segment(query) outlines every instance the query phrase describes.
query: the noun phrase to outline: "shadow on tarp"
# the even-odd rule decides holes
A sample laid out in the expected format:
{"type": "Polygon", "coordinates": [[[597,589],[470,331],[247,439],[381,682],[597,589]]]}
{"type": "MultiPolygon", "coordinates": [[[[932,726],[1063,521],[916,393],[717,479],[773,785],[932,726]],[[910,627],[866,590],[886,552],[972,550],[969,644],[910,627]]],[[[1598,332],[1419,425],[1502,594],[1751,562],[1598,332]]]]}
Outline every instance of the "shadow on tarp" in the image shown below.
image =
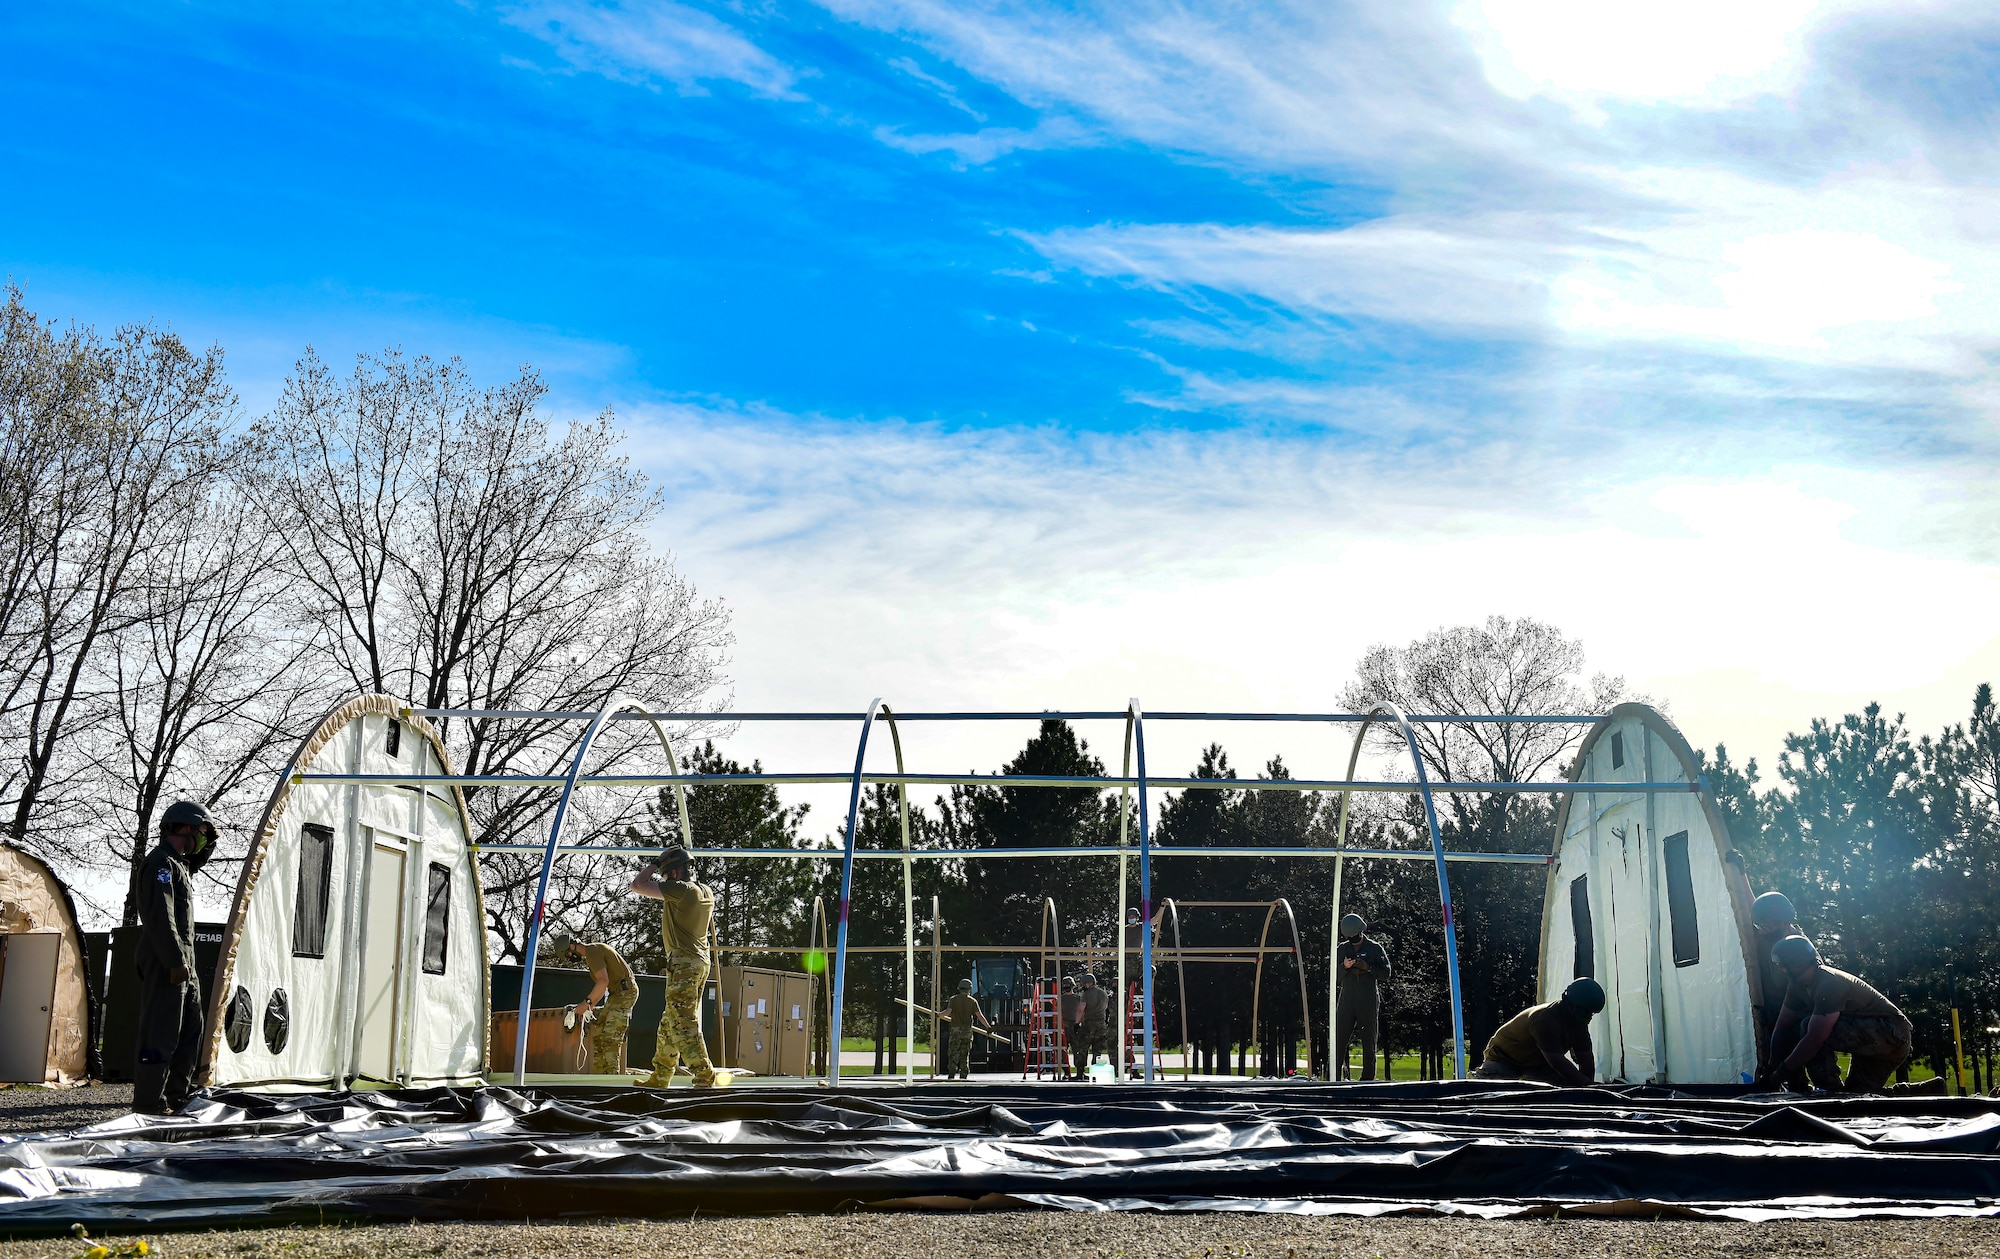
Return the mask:
{"type": "Polygon", "coordinates": [[[1229,1086],[993,1084],[816,1089],[652,1090],[588,1087],[438,1089],[313,1095],[204,1094],[169,1118],[126,1117],[65,1134],[0,1138],[0,1236],[60,1233],[79,1221],[97,1230],[451,1219],[526,1220],[826,1211],[861,1207],[1284,1211],[1309,1214],[1447,1213],[1498,1217],[1555,1213],[1741,1217],[2000,1213],[2000,1104],[1981,1098],[1777,1098],[1637,1087],[1576,1089],[1469,1081],[1365,1085],[1264,1082],[1229,1086]]]}

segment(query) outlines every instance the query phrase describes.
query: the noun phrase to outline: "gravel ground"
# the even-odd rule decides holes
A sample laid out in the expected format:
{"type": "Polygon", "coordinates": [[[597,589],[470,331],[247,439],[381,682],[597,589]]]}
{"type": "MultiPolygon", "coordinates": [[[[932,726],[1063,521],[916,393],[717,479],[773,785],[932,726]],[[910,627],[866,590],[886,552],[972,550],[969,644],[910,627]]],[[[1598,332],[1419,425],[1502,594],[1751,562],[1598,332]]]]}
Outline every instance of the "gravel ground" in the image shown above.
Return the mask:
{"type": "Polygon", "coordinates": [[[70,1130],[130,1113],[133,1086],[127,1084],[98,1084],[67,1089],[57,1089],[28,1085],[0,1085],[0,1133],[70,1130]]]}
{"type": "MultiPolygon", "coordinates": [[[[1923,1255],[1928,1259],[2000,1255],[2000,1223],[1980,1220],[1736,1223],[1568,1220],[1499,1222],[1452,1219],[1358,1220],[1240,1215],[1080,1215],[1058,1212],[997,1212],[968,1214],[898,1214],[552,1225],[433,1224],[169,1234],[151,1239],[167,1259],[271,1256],[277,1259],[365,1259],[376,1256],[533,1256],[537,1259],[597,1259],[609,1255],[680,1255],[740,1259],[774,1255],[790,1259],[897,1259],[934,1256],[962,1259],[1145,1257],[1149,1259],[1319,1259],[1453,1259],[1460,1256],[1690,1256],[1750,1259],[1761,1256],[1923,1255]]],[[[83,1247],[64,1239],[0,1244],[0,1259],[72,1259],[83,1247]]]]}

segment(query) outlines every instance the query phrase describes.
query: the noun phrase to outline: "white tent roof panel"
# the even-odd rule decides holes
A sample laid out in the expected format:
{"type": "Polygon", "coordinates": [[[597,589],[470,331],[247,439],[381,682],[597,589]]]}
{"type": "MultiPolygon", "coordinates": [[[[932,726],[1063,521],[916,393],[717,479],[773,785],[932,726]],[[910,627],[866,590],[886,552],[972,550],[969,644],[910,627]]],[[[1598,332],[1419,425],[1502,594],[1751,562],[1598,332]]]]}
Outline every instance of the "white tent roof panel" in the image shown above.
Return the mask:
{"type": "Polygon", "coordinates": [[[478,1079],[486,1058],[487,975],[477,868],[462,798],[391,785],[291,783],[292,771],[450,773],[443,745],[425,721],[401,716],[405,705],[389,696],[358,697],[330,715],[304,745],[270,803],[237,891],[210,1013],[209,1080],[218,1085],[342,1086],[360,1077],[424,1084],[478,1079]]]}
{"type": "MultiPolygon", "coordinates": [[[[1727,831],[1709,794],[1691,789],[1687,794],[1596,792],[1566,798],[1559,817],[1559,835],[1545,903],[1540,998],[1553,1001],[1578,974],[1590,973],[1606,989],[1607,1007],[1591,1024],[1601,1077],[1612,1080],[1733,1083],[1755,1069],[1756,1053],[1749,984],[1747,911],[1725,866],[1727,831]]],[[[1572,777],[1579,782],[1697,782],[1698,768],[1687,742],[1662,715],[1644,704],[1619,705],[1586,739],[1572,777]]]]}

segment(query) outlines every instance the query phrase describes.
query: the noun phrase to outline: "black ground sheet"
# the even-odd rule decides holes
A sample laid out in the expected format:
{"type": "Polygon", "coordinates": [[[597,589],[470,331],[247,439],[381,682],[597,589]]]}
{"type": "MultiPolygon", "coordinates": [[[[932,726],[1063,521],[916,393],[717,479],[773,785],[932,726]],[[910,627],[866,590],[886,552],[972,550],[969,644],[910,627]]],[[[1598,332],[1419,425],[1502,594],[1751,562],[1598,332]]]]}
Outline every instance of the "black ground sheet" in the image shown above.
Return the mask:
{"type": "Polygon", "coordinates": [[[1494,1215],[1560,1210],[1736,1216],[2000,1212],[2000,1103],[1980,1098],[1863,1099],[1706,1096],[1649,1088],[1566,1090],[1481,1082],[1339,1085],[1247,1081],[1239,1085],[988,1085],[644,1091],[581,1087],[444,1089],[328,1095],[208,1094],[167,1119],[120,1118],[69,1134],[0,1138],[0,1236],[59,1232],[80,1221],[96,1230],[355,1220],[600,1217],[1021,1204],[1077,1209],[1250,1210],[1349,1213],[1437,1210],[1494,1215]]]}

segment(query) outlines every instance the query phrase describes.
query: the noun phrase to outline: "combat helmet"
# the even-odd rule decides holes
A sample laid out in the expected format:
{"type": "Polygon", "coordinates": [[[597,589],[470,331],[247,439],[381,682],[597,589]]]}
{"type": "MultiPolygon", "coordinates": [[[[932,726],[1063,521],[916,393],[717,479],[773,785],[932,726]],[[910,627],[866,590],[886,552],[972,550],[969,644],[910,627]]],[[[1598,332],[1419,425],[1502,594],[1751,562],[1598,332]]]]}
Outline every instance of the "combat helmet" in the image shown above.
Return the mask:
{"type": "Polygon", "coordinates": [[[1752,904],[1750,914],[1753,927],[1764,930],[1796,922],[1796,916],[1792,902],[1783,893],[1772,891],[1756,897],[1752,904]]]}
{"type": "Polygon", "coordinates": [[[1788,972],[1802,971],[1818,964],[1820,957],[1814,944],[1803,935],[1791,935],[1781,939],[1772,946],[1772,956],[1779,966],[1788,972]]]}
{"type": "Polygon", "coordinates": [[[1592,977],[1580,977],[1566,987],[1560,1000],[1564,1004],[1588,1016],[1594,1016],[1605,1008],[1606,996],[1602,986],[1592,977]]]}

